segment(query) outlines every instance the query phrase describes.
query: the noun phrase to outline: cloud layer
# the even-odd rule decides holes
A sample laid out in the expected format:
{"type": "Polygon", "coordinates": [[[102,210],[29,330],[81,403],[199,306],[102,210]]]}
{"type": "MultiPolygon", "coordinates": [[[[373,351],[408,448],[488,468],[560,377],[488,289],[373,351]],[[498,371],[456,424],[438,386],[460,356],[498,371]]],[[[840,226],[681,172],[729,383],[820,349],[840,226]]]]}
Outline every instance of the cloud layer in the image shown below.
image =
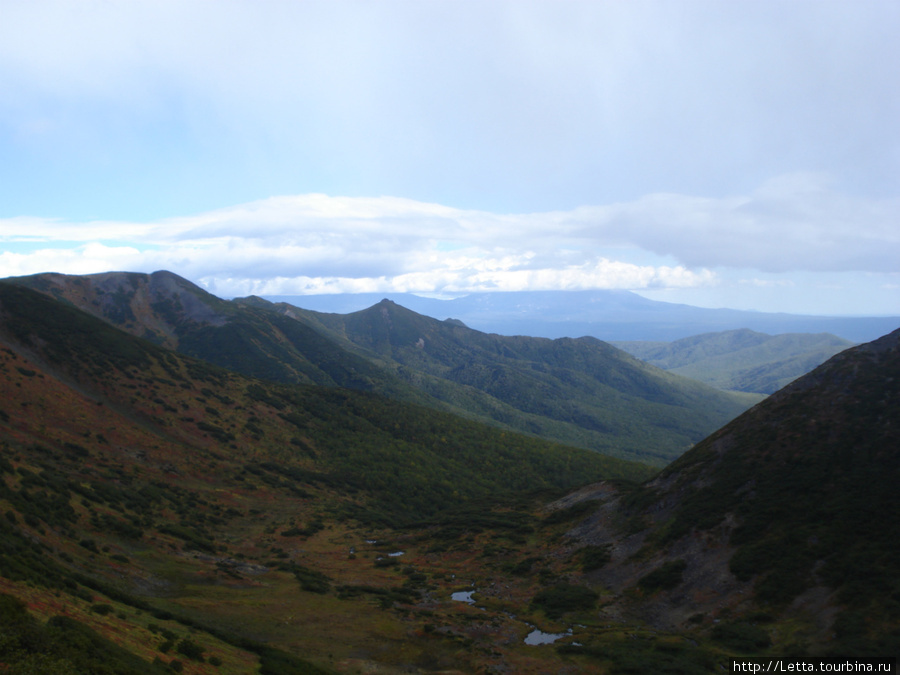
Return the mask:
{"type": "Polygon", "coordinates": [[[0,1],[0,277],[37,272],[170,269],[228,294],[397,289],[427,292],[536,288],[633,288],[649,293],[704,293],[729,306],[741,292],[769,293],[758,308],[771,308],[792,291],[800,308],[833,298],[847,312],[869,298],[897,313],[900,176],[900,4],[881,0],[790,2],[779,0],[571,0],[487,0],[483,2],[234,0],[0,1]]]}
{"type": "Polygon", "coordinates": [[[717,199],[660,193],[629,202],[531,214],[496,214],[390,197],[374,198],[331,197],[319,194],[276,197],[190,216],[147,222],[107,221],[80,223],[34,218],[0,219],[0,239],[7,250],[0,255],[0,270],[11,276],[48,271],[88,273],[120,269],[146,271],[168,268],[228,295],[390,291],[419,292],[464,292],[488,290],[619,288],[634,289],[698,288],[716,285],[727,270],[755,270],[776,275],[797,272],[860,272],[895,275],[900,257],[900,201],[852,198],[833,191],[824,176],[790,174],[768,182],[747,195],[717,199]]]}

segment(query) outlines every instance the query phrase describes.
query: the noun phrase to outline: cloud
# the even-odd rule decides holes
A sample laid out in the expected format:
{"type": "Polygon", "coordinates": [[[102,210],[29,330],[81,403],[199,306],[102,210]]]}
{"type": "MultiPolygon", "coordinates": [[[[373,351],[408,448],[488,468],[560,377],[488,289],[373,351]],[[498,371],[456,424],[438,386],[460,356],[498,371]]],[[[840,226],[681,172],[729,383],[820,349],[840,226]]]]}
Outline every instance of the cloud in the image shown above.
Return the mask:
{"type": "Polygon", "coordinates": [[[672,194],[649,195],[631,202],[532,214],[497,214],[391,197],[373,198],[332,197],[320,194],[277,197],[190,216],[147,222],[68,222],[56,219],[20,218],[0,220],[0,244],[9,249],[0,256],[0,269],[6,277],[48,271],[84,273],[126,269],[146,272],[164,268],[218,287],[268,293],[375,290],[434,292],[444,291],[603,288],[689,288],[718,284],[718,270],[741,269],[771,273],[833,271],[896,272],[900,258],[900,201],[851,198],[833,190],[825,176],[793,173],[767,182],[748,195],[718,199],[672,194]]]}
{"type": "Polygon", "coordinates": [[[900,255],[900,200],[853,197],[830,190],[827,177],[813,174],[790,174],[768,181],[749,195],[718,199],[671,194],[653,194],[630,203],[580,209],[575,212],[583,225],[580,236],[632,244],[661,255],[670,255],[686,266],[751,268],[769,272],[808,271],[897,271],[900,255]]]}

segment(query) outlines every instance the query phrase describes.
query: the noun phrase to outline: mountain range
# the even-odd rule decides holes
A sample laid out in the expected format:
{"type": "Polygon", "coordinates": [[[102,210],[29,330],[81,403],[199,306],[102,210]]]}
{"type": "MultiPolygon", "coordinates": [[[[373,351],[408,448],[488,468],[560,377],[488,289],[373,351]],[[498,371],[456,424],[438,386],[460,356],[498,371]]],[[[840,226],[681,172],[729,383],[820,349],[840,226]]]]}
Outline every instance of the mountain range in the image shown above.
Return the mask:
{"type": "MultiPolygon", "coordinates": [[[[125,285],[84,293],[95,313],[84,312],[60,292],[0,281],[0,663],[13,672],[126,673],[578,672],[582,673],[719,672],[742,657],[889,656],[900,652],[900,566],[896,488],[900,472],[900,330],[843,351],[715,431],[662,469],[568,447],[401,399],[411,391],[401,369],[414,367],[418,347],[397,340],[410,325],[417,340],[454,343],[444,333],[423,334],[416,315],[388,303],[314,327],[254,298],[218,306],[243,317],[232,330],[248,345],[274,350],[279,341],[266,342],[248,327],[273,315],[304,325],[322,340],[330,370],[297,364],[282,381],[242,374],[172,348],[221,320],[182,296],[160,306],[189,321],[147,324],[163,315],[139,274],[125,285]],[[133,288],[122,323],[130,333],[95,315],[120,307],[133,288]],[[377,393],[381,384],[395,388],[391,397],[377,393]]],[[[422,358],[420,372],[440,367],[422,358]]],[[[226,359],[233,341],[220,340],[226,359]]],[[[153,283],[179,283],[164,275],[153,283]]]]}
{"type": "Polygon", "coordinates": [[[523,335],[552,338],[591,336],[606,341],[673,341],[703,333],[748,329],[774,335],[785,333],[830,333],[856,343],[870,341],[900,326],[900,316],[862,317],[836,317],[707,308],[650,300],[630,291],[614,290],[591,290],[587,291],[533,291],[472,293],[458,298],[440,299],[400,293],[378,294],[373,293],[289,296],[265,295],[266,299],[325,313],[352,313],[370,306],[385,298],[419,313],[438,319],[454,318],[477,330],[504,335],[523,335]]]}
{"type": "Polygon", "coordinates": [[[414,402],[496,425],[620,457],[662,465],[759,400],[759,396],[724,392],[640,362],[622,351],[594,338],[547,339],[481,333],[454,321],[437,321],[387,301],[348,315],[323,314],[251,297],[226,301],[167,271],[148,275],[124,273],[77,276],[46,274],[9,280],[71,304],[137,336],[243,374],[288,383],[322,384],[376,392],[403,401],[414,402]]]}

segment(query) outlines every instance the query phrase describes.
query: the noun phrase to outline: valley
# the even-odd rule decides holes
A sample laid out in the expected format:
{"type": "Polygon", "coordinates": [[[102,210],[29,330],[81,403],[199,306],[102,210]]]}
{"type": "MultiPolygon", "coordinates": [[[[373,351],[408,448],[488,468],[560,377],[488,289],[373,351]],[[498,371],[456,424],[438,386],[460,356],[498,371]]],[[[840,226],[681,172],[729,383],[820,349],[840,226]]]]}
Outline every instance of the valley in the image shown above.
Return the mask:
{"type": "Polygon", "coordinates": [[[844,351],[695,443],[664,468],[549,440],[451,409],[437,384],[463,364],[460,334],[476,344],[481,366],[522,378],[521,362],[549,366],[566,358],[566,372],[595,373],[597,353],[617,358],[597,379],[642,385],[640,396],[620,387],[612,398],[650,413],[685,389],[657,390],[656,405],[645,404],[650,383],[679,383],[600,343],[506,341],[468,334],[389,304],[348,316],[283,316],[294,309],[251,301],[221,305],[207,298],[195,307],[182,295],[167,306],[192,322],[163,321],[142,294],[147,277],[135,276],[131,303],[103,305],[103,294],[82,292],[89,302],[74,302],[76,285],[39,293],[21,284],[0,283],[0,653],[0,661],[16,672],[119,673],[537,673],[714,672],[735,655],[804,654],[877,656],[896,653],[900,640],[896,490],[899,471],[900,332],[844,351]],[[188,354],[219,319],[230,315],[245,341],[211,340],[222,363],[188,354]],[[263,358],[249,360],[256,374],[223,367],[243,353],[274,355],[279,344],[291,357],[274,379],[263,358]],[[562,637],[543,644],[525,643],[534,630],[562,637]],[[125,317],[116,328],[109,311],[125,317]]]}

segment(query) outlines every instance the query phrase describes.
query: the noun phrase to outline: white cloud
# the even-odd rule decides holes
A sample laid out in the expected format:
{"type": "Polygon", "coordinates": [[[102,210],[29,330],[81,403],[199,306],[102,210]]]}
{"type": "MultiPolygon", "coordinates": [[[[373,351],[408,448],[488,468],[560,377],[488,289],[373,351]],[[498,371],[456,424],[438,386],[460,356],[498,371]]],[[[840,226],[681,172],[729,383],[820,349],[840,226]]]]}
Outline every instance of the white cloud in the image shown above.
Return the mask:
{"type": "MultiPolygon", "coordinates": [[[[880,274],[896,272],[900,258],[900,201],[851,198],[833,190],[823,175],[793,174],[769,181],[748,195],[718,199],[672,194],[649,195],[632,202],[532,214],[497,214],[391,197],[371,198],[330,197],[320,194],[277,197],[190,216],[147,222],[104,222],[72,223],[56,219],[18,218],[0,220],[0,243],[11,249],[0,255],[0,273],[9,276],[47,271],[82,273],[127,269],[138,271],[166,269],[232,292],[271,293],[372,290],[455,292],[484,289],[499,290],[608,288],[644,289],[693,288],[718,284],[718,270],[739,269],[773,273],[857,270],[880,274]]],[[[767,277],[765,284],[787,282],[767,277]]]]}

